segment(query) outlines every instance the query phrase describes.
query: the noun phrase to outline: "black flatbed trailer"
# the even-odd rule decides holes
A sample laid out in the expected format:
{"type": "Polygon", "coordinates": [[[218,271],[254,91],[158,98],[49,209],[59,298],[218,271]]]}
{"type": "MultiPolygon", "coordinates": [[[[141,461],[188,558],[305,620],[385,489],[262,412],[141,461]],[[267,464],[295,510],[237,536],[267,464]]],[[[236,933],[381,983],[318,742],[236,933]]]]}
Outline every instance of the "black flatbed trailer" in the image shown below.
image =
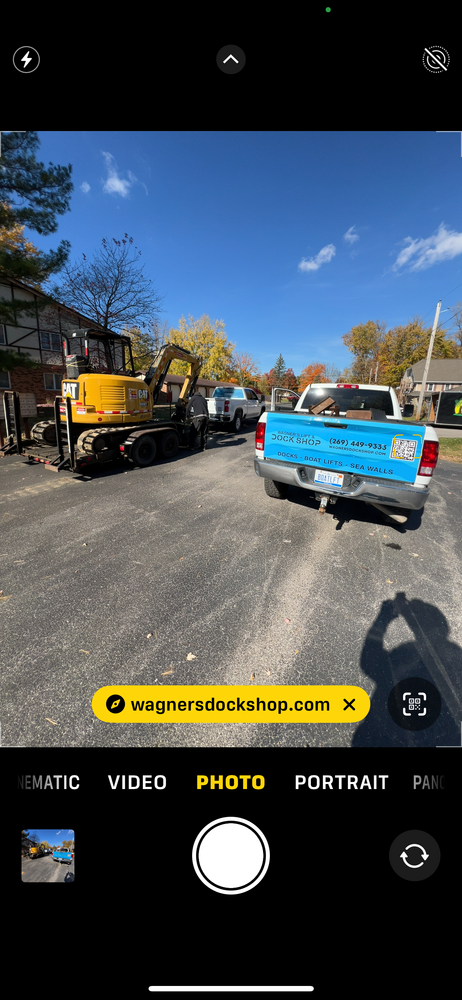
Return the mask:
{"type": "Polygon", "coordinates": [[[462,428],[462,387],[455,390],[442,390],[438,392],[432,393],[430,415],[427,424],[435,427],[462,428]]]}
{"type": "Polygon", "coordinates": [[[85,473],[108,462],[124,462],[128,460],[141,467],[151,465],[159,451],[162,458],[173,458],[180,445],[189,446],[191,425],[179,420],[154,420],[132,426],[124,425],[100,429],[102,436],[112,437],[111,446],[92,453],[79,451],[76,445],[75,432],[72,417],[72,406],[70,398],[56,397],[54,407],[54,421],[56,429],[56,444],[44,443],[40,444],[33,440],[22,438],[19,394],[14,391],[4,391],[4,406],[7,442],[0,451],[0,457],[17,454],[29,462],[41,463],[51,472],[69,471],[75,473],[85,473]],[[64,403],[66,410],[66,422],[61,422],[61,409],[64,403]]]}

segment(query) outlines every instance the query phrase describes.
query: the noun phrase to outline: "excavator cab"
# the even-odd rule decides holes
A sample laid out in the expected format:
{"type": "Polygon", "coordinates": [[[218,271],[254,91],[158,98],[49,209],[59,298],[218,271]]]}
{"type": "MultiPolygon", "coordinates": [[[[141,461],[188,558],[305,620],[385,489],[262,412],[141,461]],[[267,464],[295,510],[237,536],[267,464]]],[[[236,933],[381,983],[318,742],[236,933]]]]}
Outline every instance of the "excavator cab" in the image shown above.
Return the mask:
{"type": "Polygon", "coordinates": [[[77,330],[69,335],[65,334],[63,340],[63,344],[66,356],[66,373],[68,379],[78,378],[80,374],[101,374],[110,375],[123,374],[134,378],[135,374],[130,337],[111,333],[103,334],[89,328],[88,330],[77,330]]]}
{"type": "MultiPolygon", "coordinates": [[[[186,404],[195,387],[201,366],[202,360],[184,348],[170,343],[162,345],[145,376],[136,375],[131,346],[130,337],[113,333],[89,329],[76,331],[64,337],[64,348],[66,352],[66,376],[62,383],[62,397],[71,399],[73,423],[87,426],[100,424],[112,426],[131,423],[142,423],[153,418],[153,411],[172,360],[179,359],[188,363],[189,371],[181,391],[174,419],[184,421],[186,404]]],[[[61,420],[66,421],[64,404],[61,410],[61,420]]]]}

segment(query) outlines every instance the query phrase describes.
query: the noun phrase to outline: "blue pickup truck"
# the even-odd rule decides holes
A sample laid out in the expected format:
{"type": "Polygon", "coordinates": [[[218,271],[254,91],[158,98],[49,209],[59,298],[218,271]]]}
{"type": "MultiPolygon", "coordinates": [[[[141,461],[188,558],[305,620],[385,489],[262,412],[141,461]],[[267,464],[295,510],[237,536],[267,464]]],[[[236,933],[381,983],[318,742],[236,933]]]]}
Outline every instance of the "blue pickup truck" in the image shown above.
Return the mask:
{"type": "Polygon", "coordinates": [[[434,429],[421,423],[403,421],[395,392],[391,387],[375,385],[329,384],[317,383],[307,387],[292,410],[281,389],[273,390],[271,411],[261,415],[256,430],[254,467],[257,475],[263,478],[266,494],[272,498],[285,499],[290,485],[310,490],[320,502],[319,512],[323,514],[328,503],[335,503],[337,498],[359,500],[376,507],[398,522],[405,522],[411,511],[421,509],[428,498],[429,486],[438,458],[438,438],[434,429]]]}
{"type": "Polygon", "coordinates": [[[60,851],[53,851],[53,860],[63,863],[71,864],[73,857],[73,852],[62,850],[60,851]]]}

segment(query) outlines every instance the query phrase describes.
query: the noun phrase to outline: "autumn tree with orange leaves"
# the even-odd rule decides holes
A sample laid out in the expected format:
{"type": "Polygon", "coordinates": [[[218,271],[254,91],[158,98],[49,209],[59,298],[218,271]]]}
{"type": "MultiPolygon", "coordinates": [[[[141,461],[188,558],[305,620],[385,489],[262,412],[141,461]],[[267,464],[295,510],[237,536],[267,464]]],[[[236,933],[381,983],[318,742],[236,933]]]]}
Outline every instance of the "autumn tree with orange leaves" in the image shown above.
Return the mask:
{"type": "Polygon", "coordinates": [[[292,368],[286,368],[282,355],[280,354],[277,359],[274,367],[269,372],[265,373],[262,380],[267,388],[268,393],[275,387],[290,389],[294,391],[298,391],[298,380],[292,368]]]}
{"type": "Polygon", "coordinates": [[[228,380],[232,382],[237,381],[240,386],[249,386],[258,381],[260,374],[258,362],[249,354],[244,352],[235,352],[231,359],[229,372],[232,377],[228,380]]]}
{"type": "Polygon", "coordinates": [[[299,391],[302,392],[310,383],[327,382],[329,381],[326,375],[326,368],[325,364],[317,363],[312,363],[314,364],[307,365],[300,374],[299,383],[299,391]]]}
{"type": "Polygon", "coordinates": [[[336,366],[331,363],[326,364],[318,363],[314,363],[305,367],[301,373],[299,380],[299,392],[302,392],[310,383],[335,383],[344,377],[336,366]]]}

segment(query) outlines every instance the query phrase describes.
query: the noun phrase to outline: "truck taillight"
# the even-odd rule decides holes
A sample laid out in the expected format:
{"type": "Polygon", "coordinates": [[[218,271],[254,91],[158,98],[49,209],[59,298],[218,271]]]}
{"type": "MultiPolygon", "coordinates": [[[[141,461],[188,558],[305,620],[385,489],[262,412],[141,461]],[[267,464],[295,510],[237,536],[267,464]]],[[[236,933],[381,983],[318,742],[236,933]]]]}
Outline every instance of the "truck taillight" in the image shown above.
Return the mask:
{"type": "Polygon", "coordinates": [[[255,438],[255,448],[258,450],[264,450],[264,445],[266,426],[266,422],[261,421],[257,423],[255,438]]]}
{"type": "Polygon", "coordinates": [[[432,476],[438,460],[439,445],[439,441],[426,441],[424,443],[421,461],[419,466],[418,475],[427,476],[432,476]]]}
{"type": "Polygon", "coordinates": [[[224,411],[225,413],[229,412],[229,401],[227,398],[224,403],[224,411]]]}

